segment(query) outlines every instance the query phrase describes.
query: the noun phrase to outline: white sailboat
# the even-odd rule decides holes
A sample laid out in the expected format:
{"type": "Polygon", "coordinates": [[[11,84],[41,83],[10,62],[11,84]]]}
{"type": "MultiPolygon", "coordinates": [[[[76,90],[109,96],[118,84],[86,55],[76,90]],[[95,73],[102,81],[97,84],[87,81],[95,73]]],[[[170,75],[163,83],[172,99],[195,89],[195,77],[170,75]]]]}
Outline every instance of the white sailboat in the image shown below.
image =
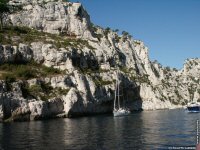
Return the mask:
{"type": "Polygon", "coordinates": [[[120,95],[119,88],[119,81],[118,77],[119,79],[118,72],[117,70],[116,86],[115,95],[114,104],[114,108],[113,113],[114,117],[123,116],[129,115],[131,113],[130,110],[126,109],[125,108],[120,106],[120,96],[124,96],[122,95],[124,94],[120,95]]]}

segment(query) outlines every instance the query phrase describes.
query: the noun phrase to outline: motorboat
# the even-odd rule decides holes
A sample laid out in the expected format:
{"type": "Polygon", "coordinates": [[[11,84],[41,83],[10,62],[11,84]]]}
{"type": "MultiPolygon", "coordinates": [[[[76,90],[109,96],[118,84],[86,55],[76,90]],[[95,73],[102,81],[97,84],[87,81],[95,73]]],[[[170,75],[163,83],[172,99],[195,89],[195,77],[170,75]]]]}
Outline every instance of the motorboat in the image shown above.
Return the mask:
{"type": "Polygon", "coordinates": [[[200,103],[196,102],[192,102],[187,104],[187,108],[188,112],[200,112],[200,103]]]}

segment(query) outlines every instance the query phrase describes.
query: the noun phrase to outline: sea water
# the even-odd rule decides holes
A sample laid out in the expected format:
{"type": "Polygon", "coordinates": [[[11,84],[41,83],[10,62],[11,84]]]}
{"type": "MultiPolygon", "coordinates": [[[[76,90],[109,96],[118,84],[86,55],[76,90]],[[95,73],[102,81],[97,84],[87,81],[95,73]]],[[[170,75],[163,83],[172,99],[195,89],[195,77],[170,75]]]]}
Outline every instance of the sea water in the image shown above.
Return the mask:
{"type": "Polygon", "coordinates": [[[177,109],[175,110],[167,110],[145,111],[131,114],[130,116],[118,117],[113,117],[112,114],[69,119],[60,119],[37,121],[8,123],[0,124],[0,150],[3,149],[37,149],[35,150],[44,149],[51,150],[56,149],[60,150],[64,149],[68,150],[113,150],[142,149],[146,150],[151,149],[166,149],[194,147],[198,141],[198,120],[200,120],[200,113],[189,113],[182,109],[177,109]]]}

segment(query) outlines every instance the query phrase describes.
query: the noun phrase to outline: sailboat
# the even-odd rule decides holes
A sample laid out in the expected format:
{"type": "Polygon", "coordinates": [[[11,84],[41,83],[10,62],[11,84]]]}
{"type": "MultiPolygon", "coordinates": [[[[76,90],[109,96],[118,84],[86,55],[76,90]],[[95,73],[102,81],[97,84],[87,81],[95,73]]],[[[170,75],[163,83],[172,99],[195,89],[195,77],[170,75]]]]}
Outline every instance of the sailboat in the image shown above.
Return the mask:
{"type": "Polygon", "coordinates": [[[131,113],[130,110],[126,109],[125,107],[121,107],[120,104],[120,96],[124,96],[122,95],[124,94],[120,95],[119,82],[119,78],[118,71],[117,71],[116,86],[115,94],[114,105],[113,113],[114,117],[123,116],[129,115],[131,113]]]}

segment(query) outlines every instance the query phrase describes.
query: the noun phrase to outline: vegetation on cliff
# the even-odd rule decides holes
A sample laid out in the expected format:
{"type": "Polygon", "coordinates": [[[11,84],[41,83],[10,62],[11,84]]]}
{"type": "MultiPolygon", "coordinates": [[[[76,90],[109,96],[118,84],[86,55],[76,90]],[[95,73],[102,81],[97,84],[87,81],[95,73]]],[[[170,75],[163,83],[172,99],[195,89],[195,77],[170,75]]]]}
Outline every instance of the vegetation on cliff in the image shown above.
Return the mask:
{"type": "Polygon", "coordinates": [[[6,26],[1,30],[0,31],[0,44],[7,45],[17,45],[20,43],[24,43],[29,45],[34,42],[42,42],[45,44],[52,44],[57,48],[67,48],[65,47],[80,48],[87,47],[90,49],[95,49],[90,45],[89,45],[88,41],[78,38],[67,36],[61,35],[57,35],[43,32],[39,31],[38,30],[23,26],[6,26]]]}
{"type": "Polygon", "coordinates": [[[33,61],[32,62],[16,63],[12,63],[0,64],[0,78],[1,80],[5,80],[8,82],[13,82],[17,80],[27,80],[33,78],[37,78],[50,76],[55,75],[63,74],[65,72],[63,71],[58,70],[60,69],[56,69],[52,67],[47,67],[43,65],[41,65],[33,61]]]}

